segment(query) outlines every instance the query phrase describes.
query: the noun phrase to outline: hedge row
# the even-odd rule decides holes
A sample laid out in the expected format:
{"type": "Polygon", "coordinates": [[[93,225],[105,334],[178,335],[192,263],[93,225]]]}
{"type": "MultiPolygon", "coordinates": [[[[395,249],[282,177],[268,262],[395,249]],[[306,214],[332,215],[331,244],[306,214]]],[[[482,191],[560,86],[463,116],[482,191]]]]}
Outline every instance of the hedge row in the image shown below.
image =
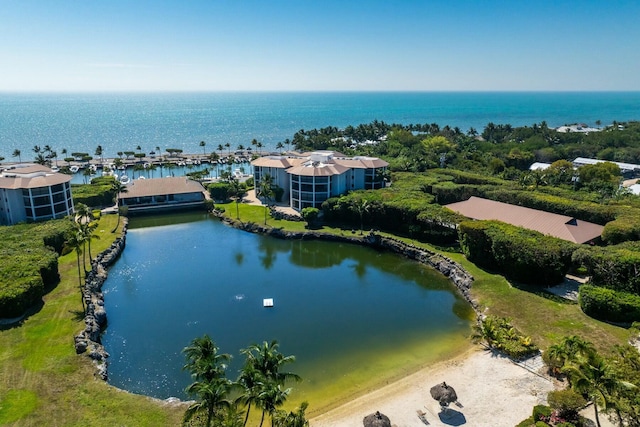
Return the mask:
{"type": "Polygon", "coordinates": [[[636,208],[627,208],[622,211],[620,215],[614,220],[606,224],[603,231],[602,236],[603,241],[613,245],[627,241],[635,241],[640,240],[640,211],[636,208]]]}
{"type": "Polygon", "coordinates": [[[640,296],[640,243],[636,242],[628,242],[619,245],[603,247],[580,247],[573,255],[573,262],[586,268],[592,282],[600,286],[604,286],[615,290],[629,292],[640,296]]]}
{"type": "Polygon", "coordinates": [[[0,255],[0,318],[8,318],[20,316],[29,307],[37,303],[44,293],[47,287],[53,286],[59,281],[58,264],[58,255],[62,250],[64,243],[64,234],[70,226],[70,222],[66,220],[52,220],[44,223],[32,224],[23,224],[12,226],[0,227],[0,240],[3,244],[3,249],[0,255]]]}
{"type": "Polygon", "coordinates": [[[111,185],[107,184],[94,184],[88,185],[76,184],[72,184],[72,193],[74,204],[81,203],[91,207],[96,207],[109,206],[113,204],[113,193],[111,185]]]}
{"type": "Polygon", "coordinates": [[[485,268],[499,271],[509,278],[524,283],[545,286],[561,282],[571,267],[571,257],[576,245],[560,239],[544,235],[538,232],[517,227],[496,221],[464,221],[459,224],[458,229],[461,248],[469,260],[485,268]]]}
{"type": "Polygon", "coordinates": [[[328,199],[321,205],[325,221],[347,225],[357,228],[364,227],[369,229],[373,228],[401,234],[409,235],[415,238],[436,243],[453,243],[458,236],[454,225],[461,220],[461,216],[443,207],[433,203],[433,197],[418,190],[414,191],[391,189],[372,191],[358,191],[352,192],[347,195],[328,199]],[[366,207],[361,219],[359,205],[366,200],[366,207]]]}
{"type": "Polygon", "coordinates": [[[636,321],[640,321],[640,296],[626,292],[585,284],[580,287],[579,292],[579,303],[582,310],[585,314],[600,320],[606,321],[630,323],[636,321]]]}

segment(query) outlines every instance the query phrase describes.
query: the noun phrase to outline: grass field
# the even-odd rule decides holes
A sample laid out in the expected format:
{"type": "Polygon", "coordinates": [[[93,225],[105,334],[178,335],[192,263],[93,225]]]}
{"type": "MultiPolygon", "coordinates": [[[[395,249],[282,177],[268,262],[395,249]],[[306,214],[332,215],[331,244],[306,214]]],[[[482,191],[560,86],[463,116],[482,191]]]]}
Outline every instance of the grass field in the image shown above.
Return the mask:
{"type": "MultiPolygon", "coordinates": [[[[152,426],[179,425],[183,412],[182,408],[173,408],[152,399],[123,392],[94,377],[94,368],[87,357],[75,355],[73,338],[84,326],[77,274],[76,256],[73,252],[59,259],[60,283],[44,297],[44,305],[18,325],[0,330],[0,426],[152,426]]],[[[92,242],[92,252],[97,253],[107,248],[117,235],[110,232],[116,224],[116,216],[103,216],[96,233],[100,238],[92,242]]]]}
{"type": "MultiPolygon", "coordinates": [[[[71,253],[60,258],[61,282],[44,297],[44,306],[17,325],[0,330],[0,426],[178,426],[185,407],[175,407],[143,396],[133,395],[116,389],[93,376],[94,368],[87,357],[75,355],[73,338],[83,327],[75,253],[71,253]]],[[[625,329],[594,320],[584,315],[576,304],[568,303],[540,292],[514,287],[501,276],[482,271],[458,253],[442,252],[462,265],[476,278],[471,293],[489,313],[512,318],[514,326],[533,339],[543,349],[561,337],[567,335],[579,335],[593,342],[601,350],[610,350],[613,344],[627,342],[630,333],[625,329]]],[[[117,234],[110,233],[116,222],[116,216],[103,216],[96,234],[101,238],[92,242],[92,252],[96,253],[108,247],[117,234]]],[[[240,221],[264,224],[264,211],[263,207],[238,204],[240,221]]],[[[298,231],[305,230],[305,223],[268,219],[269,226],[298,231]]],[[[355,235],[349,230],[323,226],[319,231],[336,234],[355,235]]],[[[236,218],[236,204],[216,205],[222,207],[231,218],[236,218]]],[[[436,248],[407,239],[402,239],[431,250],[436,248]]]]}

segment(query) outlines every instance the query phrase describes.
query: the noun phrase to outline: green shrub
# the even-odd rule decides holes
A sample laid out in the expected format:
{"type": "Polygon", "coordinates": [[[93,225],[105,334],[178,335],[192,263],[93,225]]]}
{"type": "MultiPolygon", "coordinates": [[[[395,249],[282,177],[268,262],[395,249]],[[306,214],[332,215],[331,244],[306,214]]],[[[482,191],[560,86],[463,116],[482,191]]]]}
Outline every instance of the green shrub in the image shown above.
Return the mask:
{"type": "Polygon", "coordinates": [[[534,417],[529,417],[516,425],[515,427],[535,427],[535,422],[533,418],[534,417]]]}
{"type": "Polygon", "coordinates": [[[459,224],[458,229],[461,246],[464,254],[472,261],[483,267],[500,271],[510,278],[519,282],[544,286],[561,282],[571,267],[572,254],[576,246],[569,242],[533,231],[495,221],[466,221],[459,224]]]}
{"type": "Polygon", "coordinates": [[[635,241],[640,240],[640,210],[633,208],[628,208],[614,220],[606,224],[603,231],[602,236],[603,241],[608,244],[613,245],[627,241],[635,241]]]}
{"type": "Polygon", "coordinates": [[[72,184],[72,195],[74,204],[82,203],[90,207],[109,206],[113,204],[113,192],[110,184],[72,184]]]}
{"type": "MultiPolygon", "coordinates": [[[[552,413],[552,411],[551,407],[544,405],[536,405],[533,409],[533,417],[536,422],[540,421],[544,421],[549,419],[552,413]]],[[[546,422],[545,425],[547,425],[546,422]]]]}
{"type": "Polygon", "coordinates": [[[567,421],[577,421],[579,416],[578,411],[586,405],[586,401],[583,396],[571,389],[567,389],[565,390],[554,390],[548,393],[547,400],[551,408],[556,411],[556,414],[567,421]]]}
{"type": "Polygon", "coordinates": [[[582,285],[579,290],[579,303],[582,310],[585,314],[600,320],[616,322],[632,322],[640,320],[640,296],[629,293],[591,285],[582,285]]]}
{"type": "Polygon", "coordinates": [[[207,187],[211,197],[215,200],[220,201],[225,201],[229,200],[229,194],[230,184],[226,182],[219,182],[215,183],[210,183],[207,187]]]}
{"type": "Polygon", "coordinates": [[[603,247],[582,247],[575,251],[573,255],[573,260],[574,264],[584,266],[591,277],[591,281],[595,284],[617,290],[624,291],[640,295],[640,254],[640,243],[636,242],[627,242],[619,245],[603,247]]]}
{"type": "Polygon", "coordinates": [[[53,286],[59,281],[58,262],[58,252],[61,252],[64,242],[62,237],[71,224],[68,220],[53,220],[40,223],[0,227],[0,240],[4,248],[0,253],[0,318],[20,316],[29,307],[38,302],[44,293],[46,288],[53,286]]]}

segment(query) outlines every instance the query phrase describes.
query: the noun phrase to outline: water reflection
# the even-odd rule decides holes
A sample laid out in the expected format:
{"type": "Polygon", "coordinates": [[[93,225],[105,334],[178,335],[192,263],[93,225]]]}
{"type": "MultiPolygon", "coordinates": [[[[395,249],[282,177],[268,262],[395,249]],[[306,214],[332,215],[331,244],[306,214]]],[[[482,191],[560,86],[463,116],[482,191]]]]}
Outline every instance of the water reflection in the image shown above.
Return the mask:
{"type": "Polygon", "coordinates": [[[467,336],[472,311],[443,276],[424,266],[391,254],[357,246],[317,241],[285,241],[238,231],[200,214],[183,214],[164,217],[137,217],[132,219],[126,249],[112,270],[104,287],[110,324],[102,340],[111,355],[110,382],[131,391],[159,397],[184,396],[183,390],[190,379],[180,368],[185,362],[180,350],[195,337],[206,333],[212,336],[223,352],[234,354],[229,376],[233,378],[242,361],[237,352],[250,344],[277,339],[283,352],[297,356],[295,371],[306,380],[295,388],[302,394],[333,389],[336,381],[344,381],[344,393],[362,381],[359,376],[369,377],[372,369],[382,370],[376,377],[383,378],[386,363],[390,360],[402,368],[420,363],[431,355],[443,353],[443,346],[467,336]],[[273,298],[275,305],[271,310],[262,307],[263,298],[273,298]]]}

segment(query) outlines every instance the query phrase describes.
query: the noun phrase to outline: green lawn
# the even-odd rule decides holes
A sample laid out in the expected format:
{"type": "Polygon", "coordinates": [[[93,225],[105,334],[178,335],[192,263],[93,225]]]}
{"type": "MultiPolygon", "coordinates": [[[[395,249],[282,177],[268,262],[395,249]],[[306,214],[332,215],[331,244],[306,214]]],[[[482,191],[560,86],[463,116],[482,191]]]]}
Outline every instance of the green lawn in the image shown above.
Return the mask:
{"type": "MultiPolygon", "coordinates": [[[[103,426],[107,425],[130,426],[150,426],[179,425],[184,408],[171,407],[152,399],[120,391],[93,377],[94,369],[87,357],[75,355],[73,337],[83,327],[75,253],[60,257],[61,283],[44,297],[45,303],[41,310],[27,318],[22,324],[0,330],[0,426],[103,426]]],[[[476,278],[471,293],[489,313],[512,318],[514,326],[533,339],[543,349],[562,336],[579,335],[593,342],[602,350],[610,350],[613,344],[627,342],[630,333],[625,329],[594,320],[584,315],[577,305],[546,296],[543,292],[515,288],[501,276],[487,273],[469,262],[459,253],[439,251],[463,265],[476,278]]],[[[92,252],[96,253],[108,247],[117,234],[110,233],[116,222],[116,216],[103,216],[96,234],[101,238],[92,242],[92,252]]],[[[264,207],[238,204],[240,221],[264,224],[264,207]]],[[[294,231],[305,231],[305,223],[269,219],[267,225],[294,231]]],[[[355,236],[360,235],[341,228],[323,227],[318,231],[355,236]]],[[[231,218],[236,218],[236,204],[216,205],[222,207],[231,218]]],[[[408,239],[402,239],[431,250],[436,248],[408,239]]]]}
{"type": "MultiPolygon", "coordinates": [[[[89,358],[75,354],[73,338],[83,327],[81,302],[78,287],[76,257],[74,252],[59,259],[61,282],[44,297],[44,304],[40,311],[30,316],[20,325],[0,330],[0,426],[104,426],[108,425],[141,426],[179,425],[184,409],[170,408],[158,401],[120,391],[93,376],[94,370],[89,358]]],[[[92,242],[92,252],[97,253],[107,248],[117,235],[110,232],[116,224],[116,216],[103,216],[96,234],[101,238],[92,242]]]]}
{"type": "Polygon", "coordinates": [[[610,352],[614,344],[622,344],[628,341],[630,333],[627,329],[596,320],[585,315],[577,304],[552,295],[536,288],[515,286],[506,280],[503,276],[486,272],[467,260],[462,254],[443,250],[404,237],[402,240],[444,255],[461,264],[474,278],[471,294],[479,303],[484,313],[511,318],[514,326],[527,336],[531,336],[535,343],[543,350],[564,336],[577,335],[594,343],[600,351],[610,352]]]}

